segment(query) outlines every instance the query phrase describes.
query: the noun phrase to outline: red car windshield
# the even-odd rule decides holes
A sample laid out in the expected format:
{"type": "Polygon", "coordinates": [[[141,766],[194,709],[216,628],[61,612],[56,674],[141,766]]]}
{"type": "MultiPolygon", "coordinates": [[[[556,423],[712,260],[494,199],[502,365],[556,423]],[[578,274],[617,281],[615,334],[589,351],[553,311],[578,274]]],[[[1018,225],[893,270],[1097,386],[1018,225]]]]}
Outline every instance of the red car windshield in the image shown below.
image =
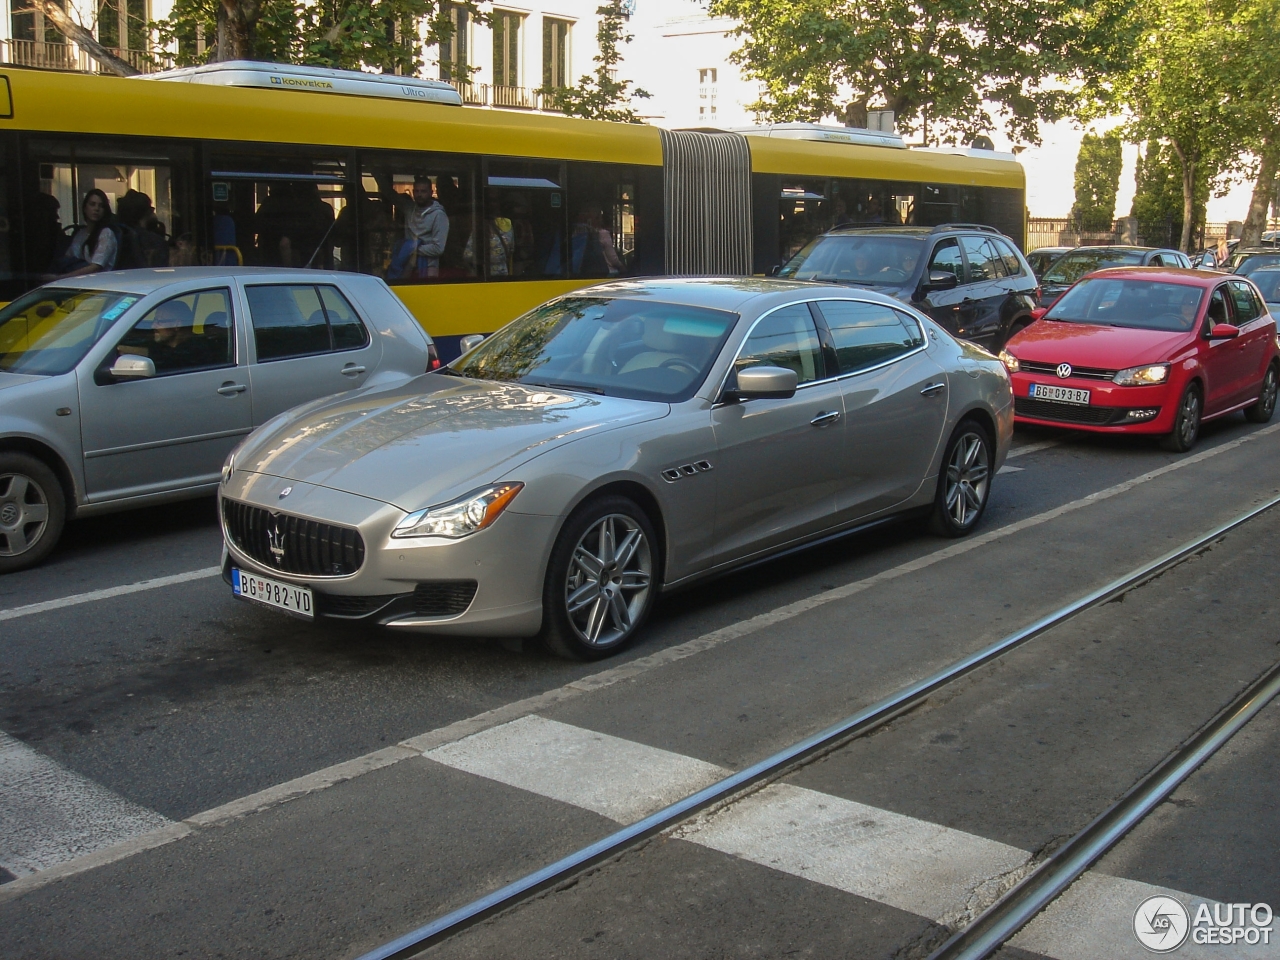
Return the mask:
{"type": "Polygon", "coordinates": [[[1060,299],[1044,317],[1049,320],[1178,332],[1193,330],[1203,295],[1202,288],[1187,285],[1142,279],[1114,278],[1095,278],[1080,281],[1060,299]]]}

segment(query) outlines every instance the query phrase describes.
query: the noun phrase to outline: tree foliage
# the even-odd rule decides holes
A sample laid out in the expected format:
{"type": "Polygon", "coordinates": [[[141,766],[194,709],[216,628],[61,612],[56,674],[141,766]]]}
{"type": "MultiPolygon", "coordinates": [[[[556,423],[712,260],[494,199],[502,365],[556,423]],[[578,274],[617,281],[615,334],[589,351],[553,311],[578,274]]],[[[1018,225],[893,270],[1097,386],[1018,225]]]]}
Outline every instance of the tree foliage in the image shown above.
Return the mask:
{"type": "Polygon", "coordinates": [[[743,44],[734,57],[763,87],[763,97],[751,107],[760,117],[772,120],[818,120],[881,107],[891,109],[904,124],[924,126],[927,139],[966,139],[993,127],[983,100],[999,104],[1011,136],[1033,142],[1038,139],[1038,120],[1064,117],[1074,101],[1066,80],[1099,80],[1127,55],[1130,0],[936,0],[927,4],[912,0],[710,0],[711,14],[737,19],[743,44]]]}
{"type": "MultiPolygon", "coordinates": [[[[448,9],[436,0],[279,0],[176,0],[171,15],[155,25],[160,43],[177,42],[179,65],[242,59],[306,64],[345,69],[372,68],[388,73],[415,74],[422,68],[421,45],[447,44],[454,32],[448,9]],[[198,50],[197,37],[206,37],[206,50],[198,50]],[[419,37],[419,22],[427,23],[426,35],[419,37]]],[[[467,8],[475,19],[484,19],[471,2],[457,4],[467,8]]]]}
{"type": "Polygon", "coordinates": [[[1122,168],[1122,145],[1119,133],[1114,131],[1104,135],[1086,134],[1081,143],[1075,169],[1075,202],[1071,211],[1071,218],[1079,230],[1086,232],[1104,231],[1111,228],[1115,215],[1115,207],[1122,168]]]}
{"type": "MultiPolygon", "coordinates": [[[[1159,246],[1176,245],[1182,233],[1183,215],[1183,201],[1180,163],[1171,149],[1162,145],[1159,140],[1150,140],[1138,158],[1135,181],[1136,189],[1130,213],[1138,222],[1138,234],[1143,243],[1159,246]]],[[[1209,191],[1208,177],[1202,175],[1195,187],[1193,210],[1193,233],[1204,225],[1209,191]]]]}
{"type": "Polygon", "coordinates": [[[563,88],[542,88],[540,92],[553,107],[570,116],[634,123],[643,122],[632,106],[632,98],[647,98],[652,96],[641,88],[631,89],[631,81],[618,79],[618,69],[622,59],[620,46],[631,42],[633,38],[626,30],[627,15],[623,9],[622,0],[612,0],[606,5],[598,8],[597,53],[593,60],[595,67],[593,73],[583,75],[576,86],[563,88]]]}

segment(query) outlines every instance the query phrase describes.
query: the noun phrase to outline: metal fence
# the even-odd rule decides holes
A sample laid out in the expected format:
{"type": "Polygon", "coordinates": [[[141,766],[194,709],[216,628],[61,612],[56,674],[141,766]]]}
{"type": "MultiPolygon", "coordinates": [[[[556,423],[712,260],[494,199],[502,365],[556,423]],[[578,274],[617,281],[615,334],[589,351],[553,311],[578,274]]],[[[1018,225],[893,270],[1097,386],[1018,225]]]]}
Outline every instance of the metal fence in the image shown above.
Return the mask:
{"type": "MultiPolygon", "coordinates": [[[[16,65],[85,73],[107,73],[88,53],[72,42],[53,43],[38,41],[6,39],[0,41],[0,62],[16,65]]],[[[172,55],[164,52],[153,53],[137,50],[113,48],[106,48],[114,55],[127,62],[142,73],[154,72],[172,67],[172,55]]]]}
{"type": "MultiPolygon", "coordinates": [[[[1177,248],[1180,243],[1180,224],[1172,220],[1152,222],[1141,221],[1136,218],[1121,218],[1113,221],[1110,229],[1102,231],[1081,231],[1076,223],[1069,218],[1046,218],[1030,217],[1028,221],[1026,249],[1060,246],[1065,247],[1111,244],[1134,244],[1146,246],[1177,248]]],[[[1192,250],[1197,251],[1216,244],[1221,239],[1229,239],[1239,234],[1232,231],[1230,223],[1209,223],[1199,225],[1192,235],[1192,250]]]]}

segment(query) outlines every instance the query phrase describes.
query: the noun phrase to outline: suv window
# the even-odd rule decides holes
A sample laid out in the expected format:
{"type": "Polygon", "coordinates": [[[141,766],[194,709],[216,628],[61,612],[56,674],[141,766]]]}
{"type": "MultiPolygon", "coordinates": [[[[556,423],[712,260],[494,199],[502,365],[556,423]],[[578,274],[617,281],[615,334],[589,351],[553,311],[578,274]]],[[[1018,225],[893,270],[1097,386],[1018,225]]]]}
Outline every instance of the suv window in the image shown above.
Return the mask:
{"type": "Polygon", "coordinates": [[[304,284],[246,286],[258,362],[359,348],[368,344],[368,333],[349,303],[336,287],[304,284]]]}
{"type": "Polygon", "coordinates": [[[824,377],[820,343],[814,321],[806,305],[801,303],[784,307],[763,318],[754,328],[740,350],[734,365],[735,371],[748,367],[762,365],[779,366],[796,371],[799,384],[813,382],[824,377]]]}
{"type": "Polygon", "coordinates": [[[840,374],[855,373],[899,357],[923,345],[923,336],[917,322],[886,305],[857,301],[830,300],[818,302],[818,307],[831,333],[840,374]]]}
{"type": "Polygon", "coordinates": [[[158,376],[171,375],[235,365],[235,348],[229,290],[214,289],[189,293],[164,301],[151,310],[129,330],[117,345],[116,353],[144,356],[152,359],[158,376]]]}
{"type": "Polygon", "coordinates": [[[1236,323],[1242,325],[1258,318],[1264,312],[1249,285],[1242,281],[1231,281],[1229,287],[1235,311],[1236,323]]]}
{"type": "Polygon", "coordinates": [[[1023,276],[1025,272],[1021,260],[1010,243],[1002,238],[992,238],[987,241],[994,245],[1004,263],[1006,275],[1010,277],[1023,276]]]}
{"type": "Polygon", "coordinates": [[[1003,269],[992,247],[986,242],[985,238],[972,236],[962,236],[959,241],[968,261],[968,283],[989,281],[1003,276],[1003,269]]]}
{"type": "Polygon", "coordinates": [[[955,276],[958,282],[964,283],[963,262],[958,241],[952,237],[942,241],[935,247],[929,263],[927,276],[935,271],[949,273],[955,276]]]}

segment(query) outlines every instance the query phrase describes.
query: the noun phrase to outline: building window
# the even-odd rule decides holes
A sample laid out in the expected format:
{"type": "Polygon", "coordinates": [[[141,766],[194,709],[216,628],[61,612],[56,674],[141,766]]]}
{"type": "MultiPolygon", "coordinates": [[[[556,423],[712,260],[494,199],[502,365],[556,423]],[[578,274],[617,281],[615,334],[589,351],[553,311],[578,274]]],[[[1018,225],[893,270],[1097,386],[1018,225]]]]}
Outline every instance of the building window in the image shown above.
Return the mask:
{"type": "Polygon", "coordinates": [[[571,24],[566,21],[543,17],[543,87],[547,89],[564,88],[569,85],[569,39],[571,24]]]}
{"type": "Polygon", "coordinates": [[[468,45],[470,25],[470,13],[465,7],[449,5],[446,7],[452,26],[452,35],[447,43],[441,44],[440,53],[440,79],[448,81],[456,80],[465,81],[469,79],[468,45]]]}
{"type": "Polygon", "coordinates": [[[519,57],[522,29],[524,17],[519,14],[502,11],[494,11],[492,15],[493,50],[493,83],[502,86],[520,87],[519,57]]]}
{"type": "Polygon", "coordinates": [[[700,68],[698,71],[699,79],[698,97],[700,102],[699,113],[699,119],[715,119],[717,115],[717,99],[718,93],[717,76],[718,68],[700,68]]]}
{"type": "Polygon", "coordinates": [[[146,50],[148,34],[147,0],[100,0],[97,22],[99,41],[109,48],[139,50],[146,50]]]}

